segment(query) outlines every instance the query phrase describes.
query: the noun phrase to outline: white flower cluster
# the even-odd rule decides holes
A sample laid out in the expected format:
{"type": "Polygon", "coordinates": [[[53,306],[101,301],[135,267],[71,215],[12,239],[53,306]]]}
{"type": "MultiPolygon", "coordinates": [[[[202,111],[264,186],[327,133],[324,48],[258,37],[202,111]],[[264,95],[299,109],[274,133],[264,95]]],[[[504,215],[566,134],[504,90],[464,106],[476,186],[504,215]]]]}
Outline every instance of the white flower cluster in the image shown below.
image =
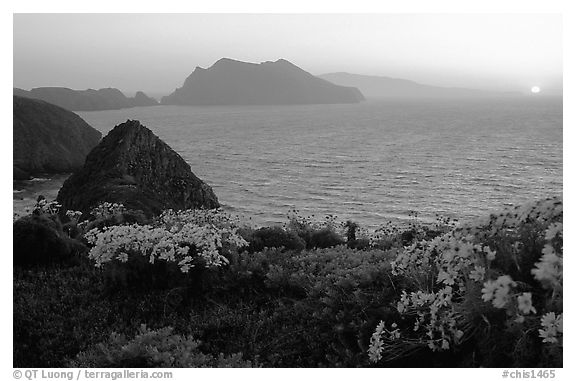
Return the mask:
{"type": "Polygon", "coordinates": [[[541,323],[542,329],[539,329],[539,335],[545,343],[557,343],[562,340],[563,330],[563,315],[562,313],[557,316],[554,312],[550,312],[542,316],[541,323]]]}
{"type": "MultiPolygon", "coordinates": [[[[487,247],[480,245],[474,245],[447,234],[429,241],[421,241],[405,248],[392,264],[392,274],[410,276],[423,272],[437,274],[436,278],[430,280],[432,284],[425,284],[418,282],[419,286],[424,289],[409,294],[403,290],[400,300],[397,304],[397,311],[404,316],[410,316],[414,318],[413,332],[422,332],[422,339],[412,339],[412,344],[417,341],[433,350],[445,350],[456,344],[460,343],[464,333],[459,327],[464,319],[453,300],[459,298],[466,290],[466,285],[470,279],[477,282],[483,281],[485,276],[485,268],[494,257],[494,253],[487,247]],[[442,287],[437,291],[433,291],[437,286],[442,287]]],[[[369,355],[372,361],[378,361],[381,357],[383,332],[374,332],[369,351],[369,355]]],[[[401,335],[393,331],[387,331],[389,341],[400,339],[401,335]]]]}
{"type": "Polygon", "coordinates": [[[478,282],[482,282],[486,275],[486,270],[495,258],[496,253],[487,246],[471,243],[464,239],[456,238],[453,234],[448,233],[428,241],[417,242],[405,248],[392,263],[392,274],[397,275],[402,275],[410,277],[414,274],[437,273],[436,278],[431,280],[433,284],[427,285],[426,289],[434,289],[434,284],[456,286],[460,289],[464,290],[469,279],[478,282]]]}
{"type": "Polygon", "coordinates": [[[554,223],[547,229],[545,238],[548,241],[542,251],[543,255],[540,260],[531,271],[535,278],[542,283],[543,287],[554,289],[561,288],[563,279],[563,255],[561,251],[557,252],[553,247],[552,242],[554,239],[562,237],[562,223],[554,223]]]}
{"type": "Polygon", "coordinates": [[[119,203],[115,203],[103,202],[96,207],[91,210],[90,214],[98,219],[106,219],[116,214],[120,214],[125,213],[126,209],[123,204],[119,203]]]}
{"type": "Polygon", "coordinates": [[[483,238],[494,235],[507,230],[516,228],[522,224],[528,222],[539,222],[547,224],[556,219],[562,219],[563,213],[563,203],[561,198],[557,197],[552,197],[531,203],[507,208],[500,213],[482,217],[454,229],[454,233],[459,237],[472,236],[479,238],[483,238]]]}
{"type": "Polygon", "coordinates": [[[482,299],[486,302],[492,302],[493,306],[500,309],[505,308],[511,298],[510,291],[511,287],[515,287],[517,283],[513,281],[511,277],[507,275],[499,276],[495,281],[489,280],[484,283],[484,287],[482,289],[482,299]]]}
{"type": "Polygon", "coordinates": [[[83,213],[79,211],[67,210],[66,212],[66,216],[72,220],[77,222],[79,220],[83,213]]]}
{"type": "Polygon", "coordinates": [[[382,353],[384,344],[382,338],[386,330],[384,321],[380,321],[371,337],[368,352],[370,361],[375,362],[379,361],[382,357],[381,353],[382,353]]]}
{"type": "MultiPolygon", "coordinates": [[[[193,265],[194,255],[203,259],[206,267],[220,266],[229,262],[221,253],[224,244],[239,247],[246,246],[247,242],[237,234],[237,229],[233,227],[220,227],[208,222],[201,225],[197,219],[204,211],[192,211],[174,212],[169,210],[162,214],[157,225],[141,225],[135,224],[106,227],[101,231],[97,229],[93,229],[86,233],[85,237],[90,244],[94,245],[89,253],[90,258],[96,262],[96,266],[101,266],[105,263],[115,260],[126,262],[130,255],[141,255],[147,257],[150,263],[154,263],[158,259],[177,263],[182,272],[186,273],[193,265]],[[190,222],[190,216],[194,216],[194,222],[190,222]]],[[[211,211],[206,211],[206,218],[201,221],[210,221],[211,211]]]]}
{"type": "MultiPolygon", "coordinates": [[[[40,197],[32,208],[27,207],[22,211],[18,211],[14,212],[13,217],[14,221],[18,219],[31,214],[32,213],[38,215],[49,215],[53,216],[57,215],[60,211],[62,205],[55,201],[48,202],[45,198],[40,197]]],[[[69,213],[82,213],[78,212],[67,211],[66,214],[70,217],[69,213]]]]}
{"type": "MultiPolygon", "coordinates": [[[[392,273],[411,279],[420,290],[409,294],[404,290],[396,307],[401,316],[414,318],[413,332],[423,332],[419,340],[433,350],[444,350],[460,342],[465,333],[466,319],[461,315],[462,307],[456,302],[464,298],[471,282],[483,284],[481,299],[499,309],[506,309],[510,316],[516,316],[515,323],[524,323],[526,315],[537,314],[537,309],[532,305],[532,292],[514,292],[519,285],[508,274],[501,275],[495,280],[487,279],[491,266],[496,258],[496,253],[487,246],[474,243],[481,242],[493,230],[497,231],[512,227],[518,227],[520,223],[535,221],[549,224],[545,233],[546,243],[542,251],[543,255],[531,272],[544,288],[553,290],[552,298],[561,296],[563,271],[561,243],[562,235],[562,222],[548,222],[562,217],[562,201],[552,197],[527,207],[515,208],[510,212],[497,216],[492,215],[490,220],[479,228],[456,228],[451,232],[428,241],[422,240],[404,248],[392,263],[392,273]]],[[[557,343],[562,331],[562,313],[557,318],[554,312],[549,312],[542,316],[540,335],[544,342],[557,343]]],[[[373,335],[368,353],[371,361],[379,361],[386,349],[382,343],[388,333],[388,340],[394,338],[381,322],[373,335]]],[[[520,252],[520,241],[512,243],[514,252],[520,252]]]]}
{"type": "Polygon", "coordinates": [[[33,211],[34,213],[43,214],[47,214],[54,215],[58,214],[60,209],[62,205],[55,201],[48,202],[45,198],[41,198],[43,199],[38,200],[35,206],[33,211]]]}

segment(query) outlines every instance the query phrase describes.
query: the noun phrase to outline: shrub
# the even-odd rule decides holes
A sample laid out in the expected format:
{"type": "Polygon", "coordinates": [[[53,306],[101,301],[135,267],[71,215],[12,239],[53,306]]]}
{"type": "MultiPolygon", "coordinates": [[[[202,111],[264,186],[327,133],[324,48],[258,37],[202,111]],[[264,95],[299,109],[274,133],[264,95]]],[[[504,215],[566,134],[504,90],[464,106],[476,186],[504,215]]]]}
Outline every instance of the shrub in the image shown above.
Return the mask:
{"type": "Polygon", "coordinates": [[[448,217],[436,216],[436,222],[431,224],[425,224],[420,221],[416,212],[409,212],[410,219],[408,223],[404,222],[400,223],[391,221],[388,221],[383,225],[371,232],[365,233],[366,237],[369,241],[370,247],[385,250],[393,248],[401,248],[423,240],[430,240],[453,230],[456,225],[457,221],[448,217]]]}
{"type": "MultiPolygon", "coordinates": [[[[27,209],[27,214],[23,216],[17,216],[13,224],[13,257],[15,266],[24,267],[32,267],[54,265],[78,265],[82,260],[82,255],[87,249],[80,241],[70,238],[69,230],[71,223],[64,223],[59,215],[61,205],[55,201],[49,202],[43,196],[39,196],[32,210],[27,209]]],[[[70,212],[70,216],[77,217],[77,212],[70,212]]]]}
{"type": "Polygon", "coordinates": [[[344,239],[343,239],[333,230],[329,228],[322,228],[324,229],[317,230],[310,232],[310,236],[308,244],[308,248],[328,248],[340,245],[345,243],[344,239]]]}
{"type": "Polygon", "coordinates": [[[360,234],[364,233],[365,236],[367,232],[361,232],[360,226],[356,223],[348,219],[344,225],[346,232],[346,243],[349,248],[359,249],[363,250],[364,249],[370,249],[370,241],[368,237],[363,237],[359,238],[360,234]]]}
{"type": "Polygon", "coordinates": [[[145,285],[149,280],[152,287],[163,283],[164,279],[177,280],[183,276],[172,277],[175,264],[183,274],[188,274],[192,268],[215,268],[228,263],[227,255],[247,244],[237,233],[237,228],[230,225],[215,211],[192,210],[178,211],[167,210],[151,225],[141,225],[135,224],[106,227],[101,230],[95,228],[85,234],[85,239],[93,246],[90,250],[89,257],[94,260],[97,267],[111,267],[116,279],[121,279],[128,283],[134,280],[133,286],[145,285]],[[145,279],[141,274],[148,274],[154,278],[145,279]],[[161,282],[153,281],[155,278],[161,282]]]}
{"type": "MultiPolygon", "coordinates": [[[[281,252],[268,250],[250,255],[246,253],[241,255],[237,266],[231,269],[236,273],[249,273],[253,282],[264,283],[262,287],[274,292],[276,304],[274,312],[269,318],[278,322],[276,327],[286,327],[282,332],[289,336],[288,328],[300,333],[299,344],[289,344],[299,347],[278,348],[279,356],[287,357],[279,366],[353,366],[368,365],[364,354],[367,347],[373,324],[390,313],[388,308],[382,308],[382,304],[394,297],[395,293],[390,274],[390,261],[394,258],[394,254],[376,250],[362,251],[350,249],[344,246],[334,248],[320,249],[298,253],[281,252]],[[300,348],[300,357],[306,357],[306,361],[298,363],[289,363],[294,357],[281,354],[300,348]]],[[[292,342],[297,339],[285,337],[281,340],[292,342]]],[[[266,354],[260,354],[264,360],[266,354]]]]}
{"type": "Polygon", "coordinates": [[[19,219],[13,223],[13,262],[14,266],[25,267],[30,267],[54,265],[76,265],[80,263],[80,255],[88,249],[78,241],[68,238],[66,234],[62,231],[62,226],[56,218],[50,216],[33,214],[19,219]]]}
{"type": "Polygon", "coordinates": [[[172,367],[187,368],[192,367],[196,368],[203,367],[244,368],[252,367],[252,362],[244,361],[241,354],[236,354],[229,356],[220,355],[216,357],[212,355],[203,353],[198,349],[201,343],[189,337],[173,334],[173,329],[168,327],[157,330],[148,330],[144,324],[138,333],[133,339],[129,340],[123,335],[113,333],[107,342],[101,343],[84,352],[79,353],[75,360],[71,362],[70,366],[78,368],[94,367],[103,368],[120,367],[124,368],[129,367],[150,368],[155,367],[168,368],[172,367]]]}
{"type": "Polygon", "coordinates": [[[14,272],[14,343],[14,367],[63,367],[67,365],[67,360],[105,340],[114,332],[132,337],[141,324],[146,324],[153,329],[170,325],[180,330],[188,326],[190,319],[190,299],[182,289],[159,290],[141,289],[118,289],[111,293],[102,273],[91,264],[86,264],[78,267],[25,270],[17,268],[14,272]]]}
{"type": "Polygon", "coordinates": [[[252,232],[251,237],[250,235],[248,250],[251,252],[255,252],[263,250],[265,248],[284,248],[288,250],[300,251],[305,248],[305,243],[295,232],[287,231],[278,226],[273,227],[263,227],[252,232]]]}
{"type": "Polygon", "coordinates": [[[87,344],[102,339],[109,334],[107,330],[111,321],[117,321],[110,313],[109,303],[102,300],[101,293],[102,280],[90,268],[72,267],[73,268],[27,269],[15,269],[13,285],[13,329],[14,367],[63,367],[66,358],[74,356],[87,344]]]}
{"type": "Polygon", "coordinates": [[[337,222],[337,217],[332,215],[325,216],[324,220],[318,221],[314,220],[313,216],[303,217],[294,209],[288,216],[289,223],[285,226],[287,231],[292,232],[299,236],[305,243],[306,249],[323,248],[333,247],[345,243],[345,241],[341,234],[346,230],[346,225],[337,222]]]}
{"type": "MultiPolygon", "coordinates": [[[[94,229],[102,230],[106,227],[128,224],[138,224],[143,225],[149,223],[150,221],[141,210],[129,210],[125,208],[123,204],[105,202],[92,209],[89,216],[85,216],[85,219],[80,223],[78,225],[80,229],[79,233],[82,234],[94,229]]],[[[81,216],[79,216],[75,221],[77,223],[81,216]]],[[[71,215],[68,211],[66,215],[71,215]]],[[[82,213],[78,212],[72,212],[75,213],[82,213]]]]}

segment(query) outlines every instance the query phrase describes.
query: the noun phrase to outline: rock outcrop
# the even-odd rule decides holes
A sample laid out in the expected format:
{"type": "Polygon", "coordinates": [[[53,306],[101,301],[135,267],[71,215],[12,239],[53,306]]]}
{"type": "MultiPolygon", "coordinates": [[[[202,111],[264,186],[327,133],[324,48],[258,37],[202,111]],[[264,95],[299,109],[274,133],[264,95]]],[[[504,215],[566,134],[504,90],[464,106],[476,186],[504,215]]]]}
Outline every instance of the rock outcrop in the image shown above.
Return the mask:
{"type": "Polygon", "coordinates": [[[197,67],[191,75],[187,78],[182,87],[177,89],[170,95],[162,98],[161,104],[180,105],[262,105],[307,104],[357,103],[365,99],[359,90],[352,87],[339,86],[314,76],[291,63],[283,59],[273,62],[268,61],[258,64],[244,62],[223,58],[207,69],[197,67]]]}
{"type": "Polygon", "coordinates": [[[133,98],[129,98],[131,101],[132,107],[137,107],[152,106],[160,104],[153,98],[149,97],[144,93],[142,91],[138,91],[133,98]]]}
{"type": "Polygon", "coordinates": [[[88,155],[84,167],[66,180],[59,192],[57,199],[64,209],[77,210],[87,213],[101,202],[122,203],[128,209],[141,210],[148,216],[158,215],[164,209],[219,208],[218,199],[210,187],[192,173],[189,164],[151,131],[136,121],[128,121],[113,128],[88,155]]]}
{"type": "Polygon", "coordinates": [[[82,167],[87,155],[100,141],[101,133],[87,124],[84,120],[72,112],[40,100],[31,99],[13,96],[13,171],[14,179],[27,179],[31,174],[46,173],[60,173],[71,172],[82,167]]]}
{"type": "Polygon", "coordinates": [[[113,88],[105,88],[97,90],[92,89],[82,90],[74,90],[62,87],[42,87],[32,89],[29,91],[17,88],[13,88],[13,94],[24,97],[38,99],[51,103],[72,111],[93,111],[119,109],[143,106],[151,106],[159,104],[156,100],[147,96],[141,91],[137,92],[134,97],[126,97],[120,90],[113,88]]]}

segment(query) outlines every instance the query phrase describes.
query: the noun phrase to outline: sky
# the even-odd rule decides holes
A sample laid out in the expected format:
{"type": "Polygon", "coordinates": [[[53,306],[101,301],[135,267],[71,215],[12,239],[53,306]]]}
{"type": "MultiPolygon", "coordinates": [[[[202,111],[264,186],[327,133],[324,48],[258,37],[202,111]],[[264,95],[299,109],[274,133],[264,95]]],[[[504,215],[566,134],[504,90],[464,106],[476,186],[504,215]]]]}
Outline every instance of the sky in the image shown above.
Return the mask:
{"type": "Polygon", "coordinates": [[[69,14],[13,14],[13,86],[25,89],[46,86],[61,86],[76,89],[116,87],[128,94],[140,90],[152,95],[166,95],[182,85],[186,77],[198,66],[206,68],[222,57],[251,62],[275,61],[281,57],[316,75],[332,72],[345,72],[408,79],[427,84],[507,91],[527,91],[533,86],[539,86],[544,94],[559,93],[562,85],[562,14],[337,14],[69,14]]]}

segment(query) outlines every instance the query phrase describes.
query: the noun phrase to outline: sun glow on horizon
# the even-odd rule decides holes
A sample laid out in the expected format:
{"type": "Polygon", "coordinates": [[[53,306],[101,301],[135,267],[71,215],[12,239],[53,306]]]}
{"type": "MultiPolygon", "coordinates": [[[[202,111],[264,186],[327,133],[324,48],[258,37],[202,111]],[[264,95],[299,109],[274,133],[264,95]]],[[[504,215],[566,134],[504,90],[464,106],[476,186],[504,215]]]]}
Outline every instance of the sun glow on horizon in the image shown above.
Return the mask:
{"type": "Polygon", "coordinates": [[[536,86],[534,86],[531,88],[531,92],[534,94],[536,94],[540,93],[541,90],[540,87],[536,86]]]}

